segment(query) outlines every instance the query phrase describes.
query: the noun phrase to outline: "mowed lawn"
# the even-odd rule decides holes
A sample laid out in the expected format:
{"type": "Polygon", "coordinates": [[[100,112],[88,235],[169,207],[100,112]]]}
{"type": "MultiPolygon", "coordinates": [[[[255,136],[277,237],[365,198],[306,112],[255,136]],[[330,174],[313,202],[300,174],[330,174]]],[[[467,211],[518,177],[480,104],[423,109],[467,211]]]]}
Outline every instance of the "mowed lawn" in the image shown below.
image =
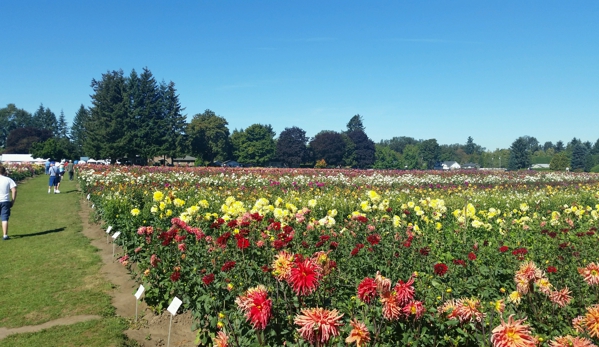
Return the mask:
{"type": "Polygon", "coordinates": [[[71,325],[50,328],[42,332],[12,335],[0,341],[0,346],[116,346],[130,345],[122,333],[127,327],[127,321],[115,316],[108,292],[112,286],[100,275],[101,259],[96,250],[82,233],[82,223],[79,216],[81,196],[74,181],[63,180],[60,194],[47,193],[48,177],[43,175],[18,183],[18,196],[10,218],[9,227],[10,240],[0,242],[0,327],[12,328],[39,324],[62,318],[83,315],[100,315],[101,319],[71,325]]]}

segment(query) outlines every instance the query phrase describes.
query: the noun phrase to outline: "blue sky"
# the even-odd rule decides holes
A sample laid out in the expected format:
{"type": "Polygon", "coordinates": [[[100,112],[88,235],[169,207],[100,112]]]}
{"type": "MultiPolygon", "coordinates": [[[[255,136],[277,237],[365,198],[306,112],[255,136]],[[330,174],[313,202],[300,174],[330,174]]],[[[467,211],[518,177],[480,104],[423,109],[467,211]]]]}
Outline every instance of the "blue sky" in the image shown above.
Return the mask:
{"type": "Polygon", "coordinates": [[[586,1],[194,1],[19,1],[0,1],[0,108],[12,103],[33,113],[41,103],[59,116],[61,109],[70,123],[80,105],[90,106],[91,80],[108,71],[122,69],[126,74],[147,66],[158,80],[174,81],[188,118],[209,108],[227,120],[231,131],[256,123],[272,125],[277,134],[287,127],[299,126],[311,137],[322,130],[343,130],[352,115],[361,114],[368,135],[376,142],[396,136],[409,136],[419,139],[436,138],[440,144],[465,143],[468,136],[487,149],[506,148],[520,135],[534,136],[540,141],[568,141],[575,137],[594,143],[599,137],[599,1],[586,1]]]}

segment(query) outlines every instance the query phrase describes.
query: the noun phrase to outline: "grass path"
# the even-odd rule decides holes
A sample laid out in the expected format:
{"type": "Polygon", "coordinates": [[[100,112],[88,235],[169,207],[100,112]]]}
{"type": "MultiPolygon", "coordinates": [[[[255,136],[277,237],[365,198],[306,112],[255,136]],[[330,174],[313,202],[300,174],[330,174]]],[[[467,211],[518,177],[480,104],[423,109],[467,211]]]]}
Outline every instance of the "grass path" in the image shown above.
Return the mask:
{"type": "Polygon", "coordinates": [[[0,341],[0,347],[11,346],[120,346],[129,344],[122,332],[128,327],[126,321],[115,316],[115,311],[108,293],[112,286],[100,275],[101,259],[86,237],[81,234],[82,226],[79,214],[81,196],[76,187],[75,181],[63,181],[60,194],[47,194],[47,176],[39,176],[19,183],[17,201],[13,209],[9,224],[9,241],[0,241],[0,327],[8,329],[41,324],[55,320],[84,315],[97,315],[99,319],[64,326],[56,326],[37,333],[13,334],[0,341]]]}

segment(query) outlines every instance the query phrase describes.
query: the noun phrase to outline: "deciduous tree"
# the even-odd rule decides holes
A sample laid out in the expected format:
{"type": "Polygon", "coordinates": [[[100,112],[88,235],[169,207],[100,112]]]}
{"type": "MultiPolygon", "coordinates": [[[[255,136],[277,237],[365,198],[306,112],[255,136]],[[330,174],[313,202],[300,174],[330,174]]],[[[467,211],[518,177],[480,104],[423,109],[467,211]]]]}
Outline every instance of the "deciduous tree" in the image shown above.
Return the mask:
{"type": "Polygon", "coordinates": [[[234,154],[238,161],[242,163],[251,163],[260,166],[264,166],[275,157],[276,146],[274,138],[276,134],[270,125],[254,124],[243,130],[234,132],[231,137],[231,141],[234,149],[234,154]]]}
{"type": "Polygon", "coordinates": [[[308,153],[307,144],[309,139],[306,135],[305,131],[298,127],[294,126],[290,128],[286,128],[280,134],[276,144],[276,155],[277,159],[283,162],[289,167],[299,167],[301,163],[305,162],[308,157],[308,153]]]}
{"type": "Polygon", "coordinates": [[[216,160],[224,160],[229,159],[230,154],[230,142],[228,124],[225,118],[217,115],[212,111],[208,109],[202,113],[194,115],[191,121],[187,127],[187,133],[189,138],[191,153],[197,157],[201,158],[205,162],[210,163],[216,160]]]}
{"type": "Polygon", "coordinates": [[[343,160],[346,148],[346,144],[343,137],[340,133],[333,131],[321,131],[311,140],[309,146],[315,160],[324,159],[328,165],[338,166],[343,164],[343,160]]]}

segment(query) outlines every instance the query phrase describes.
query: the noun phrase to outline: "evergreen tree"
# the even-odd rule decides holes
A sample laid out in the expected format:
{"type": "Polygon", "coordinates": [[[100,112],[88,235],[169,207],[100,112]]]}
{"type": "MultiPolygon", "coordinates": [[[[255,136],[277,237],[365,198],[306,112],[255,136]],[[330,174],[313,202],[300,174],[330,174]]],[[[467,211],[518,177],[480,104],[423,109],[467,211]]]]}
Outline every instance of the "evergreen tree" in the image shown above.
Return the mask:
{"type": "Polygon", "coordinates": [[[56,137],[60,138],[61,139],[67,139],[68,137],[68,125],[65,118],[64,111],[63,113],[62,109],[57,123],[57,132],[56,137]]]}
{"type": "Polygon", "coordinates": [[[161,83],[160,87],[162,98],[162,111],[164,124],[162,128],[162,135],[163,139],[162,147],[159,154],[164,154],[172,158],[182,156],[188,153],[189,147],[186,138],[185,130],[187,126],[186,116],[182,114],[184,109],[179,102],[179,97],[176,91],[175,85],[172,81],[167,84],[161,83]]]}
{"type": "Polygon", "coordinates": [[[555,148],[555,152],[558,153],[564,150],[565,150],[564,143],[560,140],[556,143],[555,148]]]}
{"type": "Polygon", "coordinates": [[[585,166],[587,162],[588,150],[586,146],[580,142],[576,142],[573,146],[572,150],[571,165],[570,167],[572,171],[585,171],[585,166]]]}
{"type": "Polygon", "coordinates": [[[289,167],[299,167],[301,163],[305,162],[308,158],[308,153],[307,144],[309,139],[306,135],[306,133],[303,129],[293,126],[295,127],[287,128],[280,134],[276,144],[276,155],[277,159],[283,162],[289,167]]]}
{"type": "Polygon", "coordinates": [[[74,117],[70,132],[73,145],[74,149],[74,157],[82,156],[86,153],[83,150],[83,146],[85,139],[87,135],[86,126],[87,121],[89,120],[90,114],[89,110],[82,105],[82,104],[77,112],[74,117]]]}
{"type": "Polygon", "coordinates": [[[471,155],[475,153],[476,149],[476,145],[474,142],[472,137],[470,135],[467,140],[467,142],[464,148],[464,152],[465,150],[466,154],[471,155]]]}
{"type": "Polygon", "coordinates": [[[545,152],[549,150],[550,149],[554,149],[555,147],[551,141],[547,141],[543,146],[543,149],[545,152]]]}
{"type": "Polygon", "coordinates": [[[126,157],[130,153],[134,153],[135,148],[129,141],[132,137],[131,132],[136,132],[135,128],[129,128],[132,123],[130,116],[130,100],[127,91],[127,83],[122,70],[104,73],[100,81],[93,79],[91,85],[94,92],[92,96],[92,106],[90,110],[90,116],[85,126],[87,132],[84,144],[84,150],[87,155],[96,158],[111,158],[113,163],[118,158],[126,157]]]}
{"type": "Polygon", "coordinates": [[[354,145],[353,152],[353,158],[355,161],[355,166],[359,168],[370,168],[374,165],[375,161],[375,145],[373,141],[369,138],[363,130],[358,129],[348,132],[347,135],[354,145]]]}
{"type": "Polygon", "coordinates": [[[524,168],[530,167],[531,163],[529,141],[527,137],[524,136],[519,138],[513,142],[510,148],[510,155],[508,165],[508,169],[512,170],[516,170],[524,168]]]}
{"type": "Polygon", "coordinates": [[[591,153],[594,154],[599,154],[599,139],[598,139],[593,146],[591,150],[591,153]]]}
{"type": "Polygon", "coordinates": [[[54,113],[48,108],[44,108],[42,103],[40,105],[36,112],[34,113],[32,121],[33,121],[33,126],[39,129],[43,129],[51,131],[54,136],[58,136],[58,122],[54,113]]]}
{"type": "Polygon", "coordinates": [[[347,124],[347,133],[357,130],[365,131],[365,128],[363,124],[363,120],[362,117],[358,114],[354,115],[347,124]]]}

